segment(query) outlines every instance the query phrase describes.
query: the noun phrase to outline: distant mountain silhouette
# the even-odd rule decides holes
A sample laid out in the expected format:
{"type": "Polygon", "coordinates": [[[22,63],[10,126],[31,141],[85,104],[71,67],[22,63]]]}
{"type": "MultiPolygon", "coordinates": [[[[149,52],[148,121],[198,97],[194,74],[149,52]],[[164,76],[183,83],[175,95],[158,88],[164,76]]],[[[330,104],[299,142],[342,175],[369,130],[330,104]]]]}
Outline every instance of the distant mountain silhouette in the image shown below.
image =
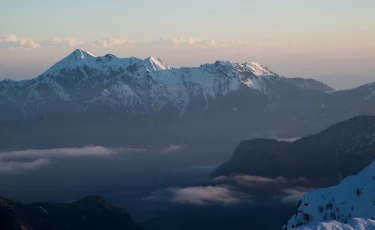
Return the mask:
{"type": "Polygon", "coordinates": [[[73,203],[35,203],[23,204],[4,198],[0,198],[0,230],[64,230],[68,229],[75,230],[79,230],[88,229],[93,230],[114,229],[135,230],[140,229],[133,221],[129,215],[123,210],[110,205],[101,196],[90,196],[73,203]]]}

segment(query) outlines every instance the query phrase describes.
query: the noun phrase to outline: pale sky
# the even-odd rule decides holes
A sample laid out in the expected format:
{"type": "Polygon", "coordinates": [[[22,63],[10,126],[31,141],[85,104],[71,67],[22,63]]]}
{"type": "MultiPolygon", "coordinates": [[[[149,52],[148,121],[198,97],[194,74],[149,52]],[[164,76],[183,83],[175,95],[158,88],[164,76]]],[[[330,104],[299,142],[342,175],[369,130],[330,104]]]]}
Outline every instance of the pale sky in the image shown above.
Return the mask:
{"type": "Polygon", "coordinates": [[[229,60],[238,62],[257,61],[270,67],[273,71],[288,77],[318,78],[338,88],[352,87],[367,82],[375,81],[375,0],[205,0],[192,0],[188,1],[172,0],[73,0],[56,1],[52,0],[0,0],[0,78],[23,79],[35,77],[76,48],[81,48],[97,55],[111,53],[121,57],[136,56],[142,58],[150,56],[156,56],[173,66],[193,66],[217,60],[229,60]]]}

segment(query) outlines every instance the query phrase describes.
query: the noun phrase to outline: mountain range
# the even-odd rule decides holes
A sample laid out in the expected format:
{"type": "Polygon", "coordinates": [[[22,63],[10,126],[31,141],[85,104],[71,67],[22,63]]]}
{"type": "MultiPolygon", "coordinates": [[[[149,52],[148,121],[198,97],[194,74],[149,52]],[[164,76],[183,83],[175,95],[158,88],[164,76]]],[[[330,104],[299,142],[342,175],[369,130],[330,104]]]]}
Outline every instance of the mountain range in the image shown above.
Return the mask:
{"type": "Polygon", "coordinates": [[[158,58],[150,57],[143,60],[135,57],[119,58],[111,54],[99,57],[78,49],[35,78],[28,80],[17,81],[6,79],[0,82],[0,132],[0,136],[4,141],[0,145],[0,149],[57,147],[95,144],[111,146],[128,145],[151,145],[177,143],[190,144],[227,142],[233,145],[237,140],[262,136],[277,137],[291,137],[309,134],[327,127],[331,124],[362,114],[374,114],[375,110],[372,105],[374,101],[375,84],[369,84],[351,90],[335,91],[328,86],[315,80],[298,78],[288,78],[278,75],[267,67],[256,62],[237,63],[221,61],[196,67],[173,68],[158,58]]]}
{"type": "MultiPolygon", "coordinates": [[[[241,64],[221,61],[192,68],[172,68],[158,58],[150,57],[143,60],[134,57],[128,58],[119,58],[110,54],[101,57],[97,57],[84,51],[77,49],[70,55],[58,62],[45,72],[35,79],[20,81],[5,80],[0,83],[1,101],[3,105],[15,109],[16,114],[21,117],[47,113],[58,112],[67,107],[71,109],[84,110],[102,105],[117,109],[122,109],[129,113],[155,115],[170,105],[180,117],[184,115],[189,104],[199,97],[203,97],[206,110],[210,105],[210,101],[244,87],[258,91],[266,94],[270,92],[270,85],[278,82],[289,83],[300,88],[315,89],[328,92],[333,91],[330,87],[313,80],[283,78],[274,73],[266,67],[255,62],[249,62],[241,64]]],[[[4,113],[1,118],[3,120],[16,118],[14,116],[6,117],[4,113]]]]}

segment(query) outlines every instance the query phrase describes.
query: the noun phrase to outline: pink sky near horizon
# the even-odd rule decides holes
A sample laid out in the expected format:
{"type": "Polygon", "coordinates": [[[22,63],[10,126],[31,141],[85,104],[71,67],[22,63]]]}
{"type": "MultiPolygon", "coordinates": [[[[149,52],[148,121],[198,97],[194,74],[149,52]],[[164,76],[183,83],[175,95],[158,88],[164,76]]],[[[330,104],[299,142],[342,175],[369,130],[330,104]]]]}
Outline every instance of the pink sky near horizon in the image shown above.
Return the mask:
{"type": "Polygon", "coordinates": [[[194,0],[186,1],[164,0],[155,1],[147,0],[128,1],[116,0],[49,1],[41,0],[6,0],[0,2],[0,20],[5,23],[0,28],[0,78],[25,79],[36,77],[62,58],[69,55],[76,47],[100,56],[109,53],[122,57],[135,56],[141,58],[156,56],[172,66],[198,66],[205,63],[211,63],[217,60],[227,60],[237,62],[256,61],[267,66],[280,75],[292,77],[317,78],[336,88],[352,87],[375,80],[375,1],[371,0],[354,1],[350,0],[229,0],[194,0]]]}

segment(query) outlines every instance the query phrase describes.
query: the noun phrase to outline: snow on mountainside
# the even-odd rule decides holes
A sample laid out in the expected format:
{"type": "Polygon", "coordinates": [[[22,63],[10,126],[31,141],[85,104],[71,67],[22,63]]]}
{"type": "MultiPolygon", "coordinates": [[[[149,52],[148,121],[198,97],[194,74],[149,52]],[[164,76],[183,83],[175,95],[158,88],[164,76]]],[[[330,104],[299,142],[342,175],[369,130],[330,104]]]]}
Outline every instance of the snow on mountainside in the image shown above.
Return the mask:
{"type": "Polygon", "coordinates": [[[167,64],[165,63],[161,60],[157,58],[153,57],[150,57],[138,63],[138,66],[141,66],[145,68],[145,70],[149,71],[149,72],[162,70],[171,69],[171,67],[167,64]]]}
{"type": "Polygon", "coordinates": [[[255,63],[248,63],[240,64],[229,62],[222,62],[218,61],[213,64],[206,64],[199,67],[185,68],[172,68],[158,59],[152,58],[147,58],[136,65],[140,68],[134,73],[138,76],[131,81],[133,85],[116,83],[115,87],[111,86],[103,91],[103,92],[95,101],[109,101],[108,92],[115,92],[114,95],[122,95],[120,100],[111,97],[110,99],[112,104],[117,106],[129,108],[128,104],[120,103],[124,98],[123,96],[137,100],[142,103],[142,90],[146,84],[149,89],[148,93],[151,100],[151,108],[159,110],[166,104],[170,102],[183,113],[186,107],[193,98],[202,95],[208,104],[209,98],[214,99],[219,95],[224,95],[229,92],[238,90],[241,85],[245,87],[266,93],[266,84],[279,76],[269,71],[267,68],[255,63]],[[146,82],[143,80],[145,76],[148,77],[146,82]]]}
{"type": "MultiPolygon", "coordinates": [[[[21,110],[23,114],[44,112],[59,111],[62,105],[65,109],[68,105],[82,110],[94,106],[103,105],[132,112],[153,114],[170,105],[179,110],[180,115],[184,114],[185,110],[191,101],[197,98],[204,98],[207,108],[210,101],[220,96],[243,89],[254,90],[265,95],[269,94],[269,87],[278,83],[288,84],[296,88],[307,89],[303,79],[297,82],[279,76],[265,66],[255,62],[237,63],[226,61],[218,61],[212,64],[205,64],[198,67],[184,68],[172,68],[158,58],[150,57],[143,60],[134,57],[126,58],[119,58],[110,54],[100,57],[95,56],[82,50],[78,49],[58,62],[38,77],[30,80],[18,81],[5,80],[0,82],[0,104],[8,108],[21,110]]],[[[326,89],[318,86],[309,88],[325,93],[326,89]]]]}
{"type": "Polygon", "coordinates": [[[76,49],[75,51],[55,64],[45,72],[41,75],[58,74],[61,70],[68,69],[73,70],[77,68],[82,68],[86,65],[88,68],[102,71],[108,71],[110,68],[115,69],[122,68],[127,69],[130,65],[138,63],[142,60],[134,57],[128,58],[119,58],[111,54],[108,54],[102,57],[97,57],[89,53],[79,49],[76,49]]]}
{"type": "Polygon", "coordinates": [[[296,228],[296,229],[301,230],[353,230],[374,230],[375,228],[375,221],[371,220],[372,219],[360,218],[356,218],[349,220],[348,223],[344,223],[336,221],[322,222],[296,228]]]}
{"type": "Polygon", "coordinates": [[[375,222],[373,221],[375,217],[375,160],[372,164],[356,175],[345,178],[341,183],[336,186],[328,188],[314,190],[306,194],[302,199],[296,213],[282,229],[375,229],[375,222]],[[352,219],[354,218],[361,218],[359,219],[352,219]]]}

